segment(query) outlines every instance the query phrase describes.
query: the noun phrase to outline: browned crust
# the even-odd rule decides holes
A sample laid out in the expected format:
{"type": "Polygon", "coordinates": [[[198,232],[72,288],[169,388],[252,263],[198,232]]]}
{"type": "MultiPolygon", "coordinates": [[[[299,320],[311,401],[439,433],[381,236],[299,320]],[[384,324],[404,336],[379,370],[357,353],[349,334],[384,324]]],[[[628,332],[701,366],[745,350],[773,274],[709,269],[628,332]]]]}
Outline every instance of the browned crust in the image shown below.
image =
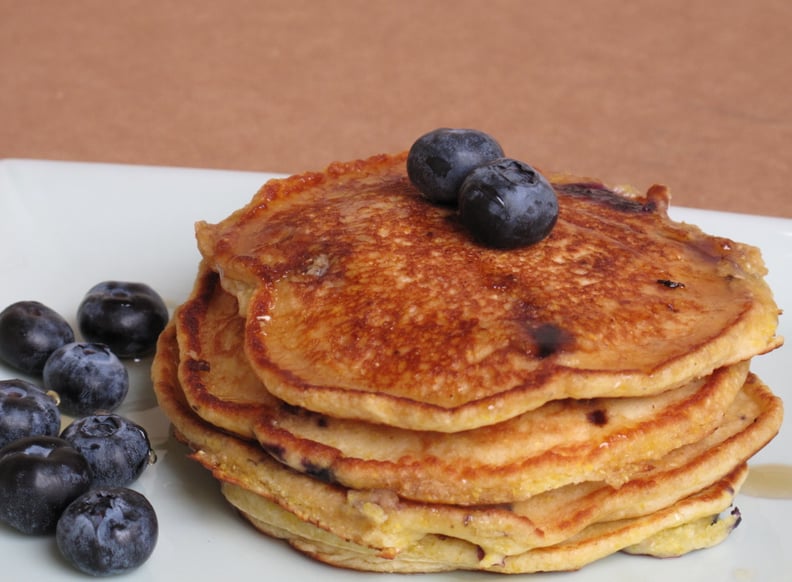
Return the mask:
{"type": "Polygon", "coordinates": [[[505,252],[474,245],[455,219],[453,210],[424,202],[406,179],[403,154],[333,164],[324,172],[312,172],[266,183],[248,205],[217,225],[198,224],[198,244],[210,268],[219,272],[225,288],[239,297],[247,319],[245,352],[271,393],[291,404],[328,414],[419,429],[453,432],[499,422],[555,399],[646,395],[682,385],[694,378],[778,347],[782,339],[775,337],[778,309],[763,279],[764,268],[758,250],[667,219],[668,189],[658,185],[642,196],[608,189],[596,181],[565,176],[552,177],[560,195],[561,214],[553,234],[533,248],[505,252]],[[281,312],[284,296],[295,302],[297,314],[281,312]],[[457,294],[445,301],[431,301],[456,289],[457,294]],[[403,275],[413,281],[401,290],[398,284],[403,275]],[[411,308],[416,317],[404,318],[411,308]]]}

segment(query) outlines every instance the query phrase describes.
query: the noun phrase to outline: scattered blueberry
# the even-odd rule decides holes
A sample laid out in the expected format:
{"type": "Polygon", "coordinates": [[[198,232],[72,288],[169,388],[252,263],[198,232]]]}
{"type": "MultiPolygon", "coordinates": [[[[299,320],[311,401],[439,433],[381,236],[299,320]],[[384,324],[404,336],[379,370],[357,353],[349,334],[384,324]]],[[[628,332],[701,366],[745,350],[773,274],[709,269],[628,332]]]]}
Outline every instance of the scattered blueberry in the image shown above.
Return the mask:
{"type": "Polygon", "coordinates": [[[478,130],[439,128],[423,135],[413,144],[409,151],[406,165],[409,179],[428,200],[435,202],[449,204],[456,203],[460,186],[469,172],[481,164],[503,156],[503,150],[496,140],[487,134],[478,130]]]}
{"type": "Polygon", "coordinates": [[[67,441],[85,457],[92,469],[94,487],[124,487],[136,480],[153,459],[153,451],[145,429],[132,421],[117,414],[109,413],[86,416],[74,421],[64,429],[60,436],[67,441]]]}
{"type": "Polygon", "coordinates": [[[0,520],[26,534],[37,535],[52,533],[63,510],[75,499],[91,487],[91,470],[84,457],[63,439],[49,436],[34,436],[18,439],[0,449],[0,520]]]}
{"type": "Polygon", "coordinates": [[[106,281],[96,285],[90,289],[79,305],[77,315],[79,329],[87,341],[106,344],[119,358],[134,358],[148,355],[154,350],[157,339],[167,323],[169,318],[168,310],[162,298],[148,284],[118,281],[106,281]]]}
{"type": "Polygon", "coordinates": [[[52,396],[36,385],[21,379],[0,380],[0,448],[17,439],[29,436],[43,435],[48,436],[58,436],[61,423],[61,417],[57,402],[52,396]]]}
{"type": "Polygon", "coordinates": [[[540,241],[550,233],[558,218],[558,201],[555,191],[546,179],[528,164],[508,158],[502,158],[480,166],[473,170],[464,181],[459,194],[459,215],[462,222],[479,241],[488,246],[504,249],[526,246],[540,241]]]}
{"type": "Polygon", "coordinates": [[[0,359],[14,368],[29,374],[40,374],[46,360],[53,351],[64,344],[74,341],[74,332],[66,320],[52,309],[37,301],[20,301],[7,306],[0,314],[0,359]]]}
{"type": "Polygon", "coordinates": [[[118,407],[124,399],[129,389],[129,373],[122,362],[105,344],[75,342],[65,345],[53,352],[43,368],[44,387],[59,394],[61,410],[73,416],[81,416],[101,411],[111,411],[118,407]]]}
{"type": "Polygon", "coordinates": [[[158,536],[158,521],[153,507],[143,495],[133,490],[124,488],[97,488],[86,493],[71,503],[63,513],[57,525],[56,534],[57,545],[64,557],[82,572],[95,576],[125,573],[140,566],[150,557],[156,545],[158,536]]]}

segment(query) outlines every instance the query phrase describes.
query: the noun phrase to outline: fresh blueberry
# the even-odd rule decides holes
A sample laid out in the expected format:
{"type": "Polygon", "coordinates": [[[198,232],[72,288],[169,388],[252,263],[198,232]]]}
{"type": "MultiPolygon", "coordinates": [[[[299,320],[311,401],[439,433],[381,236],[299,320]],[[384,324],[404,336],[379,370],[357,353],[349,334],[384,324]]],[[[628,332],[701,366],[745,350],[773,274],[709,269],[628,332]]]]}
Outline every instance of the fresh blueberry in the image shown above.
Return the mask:
{"type": "Polygon", "coordinates": [[[36,385],[21,379],[0,380],[0,447],[20,438],[37,435],[58,436],[61,423],[61,417],[57,402],[52,396],[36,385]]]}
{"type": "Polygon", "coordinates": [[[505,249],[531,245],[545,238],[551,231],[557,220],[559,210],[557,196],[549,182],[531,166],[517,160],[502,158],[480,166],[472,171],[465,180],[460,190],[459,207],[460,220],[481,243],[491,247],[505,249]]]}
{"type": "Polygon", "coordinates": [[[158,536],[158,520],[154,509],[145,496],[133,490],[124,488],[96,488],[86,493],[72,502],[63,513],[57,525],[56,534],[57,545],[63,556],[79,570],[90,575],[99,576],[124,573],[140,566],[150,557],[156,545],[158,536]]]}
{"type": "Polygon", "coordinates": [[[20,301],[6,307],[0,314],[0,359],[14,368],[29,374],[40,374],[47,359],[54,350],[67,343],[74,341],[75,337],[71,327],[62,316],[42,303],[35,301],[20,301]]]}
{"type": "Polygon", "coordinates": [[[16,440],[0,449],[0,520],[26,534],[37,535],[52,533],[63,510],[75,499],[91,487],[91,471],[86,459],[67,442],[61,438],[46,436],[33,436],[16,440]]]}
{"type": "Polygon", "coordinates": [[[169,317],[168,310],[161,296],[148,285],[140,283],[117,281],[106,281],[96,285],[89,290],[79,306],[77,314],[78,326],[82,334],[88,341],[107,344],[119,358],[136,358],[150,354],[154,349],[159,335],[167,324],[169,317]]]}
{"type": "Polygon", "coordinates": [[[43,368],[44,387],[59,394],[62,411],[73,416],[82,416],[100,411],[111,411],[117,408],[125,398],[129,387],[129,373],[122,362],[105,344],[74,342],[65,345],[53,352],[43,368]]]}
{"type": "Polygon", "coordinates": [[[98,487],[124,487],[135,481],[154,458],[154,454],[147,434],[144,428],[125,417],[112,413],[91,415],[77,419],[64,429],[60,436],[85,456],[92,470],[93,476],[93,486],[98,487]]]}
{"type": "Polygon", "coordinates": [[[460,186],[468,173],[481,164],[503,156],[503,150],[496,140],[487,134],[477,130],[440,128],[423,135],[413,144],[409,151],[406,165],[409,179],[427,199],[434,202],[448,204],[456,203],[460,186]]]}

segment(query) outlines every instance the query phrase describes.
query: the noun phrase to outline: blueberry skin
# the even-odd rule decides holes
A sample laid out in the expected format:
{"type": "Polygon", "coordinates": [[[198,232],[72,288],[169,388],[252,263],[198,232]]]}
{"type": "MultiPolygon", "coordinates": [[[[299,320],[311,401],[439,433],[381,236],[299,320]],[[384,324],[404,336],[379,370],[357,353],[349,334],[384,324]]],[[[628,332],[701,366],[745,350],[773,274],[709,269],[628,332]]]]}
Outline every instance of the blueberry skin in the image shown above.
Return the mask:
{"type": "Polygon", "coordinates": [[[60,515],[71,502],[90,488],[92,476],[86,459],[63,439],[47,436],[33,436],[16,440],[0,449],[0,520],[26,534],[41,535],[54,532],[60,515]]]}
{"type": "Polygon", "coordinates": [[[0,448],[17,439],[29,436],[57,436],[60,430],[61,420],[60,410],[55,400],[40,387],[21,379],[0,380],[0,448]]]}
{"type": "Polygon", "coordinates": [[[73,416],[80,416],[92,414],[98,411],[111,411],[117,408],[125,398],[129,388],[129,377],[128,372],[122,361],[104,344],[94,343],[73,342],[65,345],[54,352],[46,362],[43,372],[44,387],[59,394],[61,410],[73,416]]]}
{"type": "Polygon", "coordinates": [[[551,232],[557,220],[559,211],[557,196],[549,182],[531,166],[523,162],[503,157],[483,165],[473,170],[464,181],[460,190],[459,215],[461,221],[479,242],[489,247],[507,249],[530,245],[542,240],[551,232]]]}
{"type": "Polygon", "coordinates": [[[61,315],[38,301],[20,301],[6,307],[0,314],[0,359],[12,367],[28,374],[39,375],[49,355],[60,346],[74,341],[75,335],[70,325],[61,315]]]}
{"type": "Polygon", "coordinates": [[[133,490],[124,488],[96,488],[86,493],[72,502],[63,513],[57,525],[56,534],[57,545],[63,556],[79,570],[90,575],[99,576],[124,573],[140,566],[150,557],[156,545],[158,536],[158,521],[154,508],[143,495],[133,490]]]}
{"type": "Polygon", "coordinates": [[[421,136],[412,146],[409,151],[406,165],[409,179],[428,200],[443,204],[456,204],[459,189],[467,174],[479,165],[503,156],[503,150],[496,140],[489,135],[479,130],[439,128],[421,136]]]}
{"type": "Polygon", "coordinates": [[[161,296],[148,285],[141,283],[118,281],[106,281],[96,285],[90,289],[78,307],[77,315],[78,327],[84,338],[89,341],[108,345],[113,352],[121,358],[137,358],[153,353],[159,335],[169,320],[168,310],[161,296]]]}
{"type": "Polygon", "coordinates": [[[124,487],[134,482],[151,462],[153,451],[147,434],[144,428],[130,420],[116,413],[91,415],[77,419],[64,429],[60,436],[67,441],[85,457],[91,467],[93,475],[93,486],[98,487],[124,487]]]}

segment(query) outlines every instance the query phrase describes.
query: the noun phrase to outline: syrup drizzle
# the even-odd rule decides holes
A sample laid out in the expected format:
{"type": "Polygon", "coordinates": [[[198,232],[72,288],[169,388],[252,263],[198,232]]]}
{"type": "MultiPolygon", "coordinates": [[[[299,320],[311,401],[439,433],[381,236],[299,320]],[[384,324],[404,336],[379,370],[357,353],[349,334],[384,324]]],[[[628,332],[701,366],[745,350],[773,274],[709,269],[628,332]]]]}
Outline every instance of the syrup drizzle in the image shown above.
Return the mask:
{"type": "Polygon", "coordinates": [[[792,499],[792,465],[780,464],[764,464],[750,467],[748,476],[740,491],[744,495],[769,499],[792,499]]]}

